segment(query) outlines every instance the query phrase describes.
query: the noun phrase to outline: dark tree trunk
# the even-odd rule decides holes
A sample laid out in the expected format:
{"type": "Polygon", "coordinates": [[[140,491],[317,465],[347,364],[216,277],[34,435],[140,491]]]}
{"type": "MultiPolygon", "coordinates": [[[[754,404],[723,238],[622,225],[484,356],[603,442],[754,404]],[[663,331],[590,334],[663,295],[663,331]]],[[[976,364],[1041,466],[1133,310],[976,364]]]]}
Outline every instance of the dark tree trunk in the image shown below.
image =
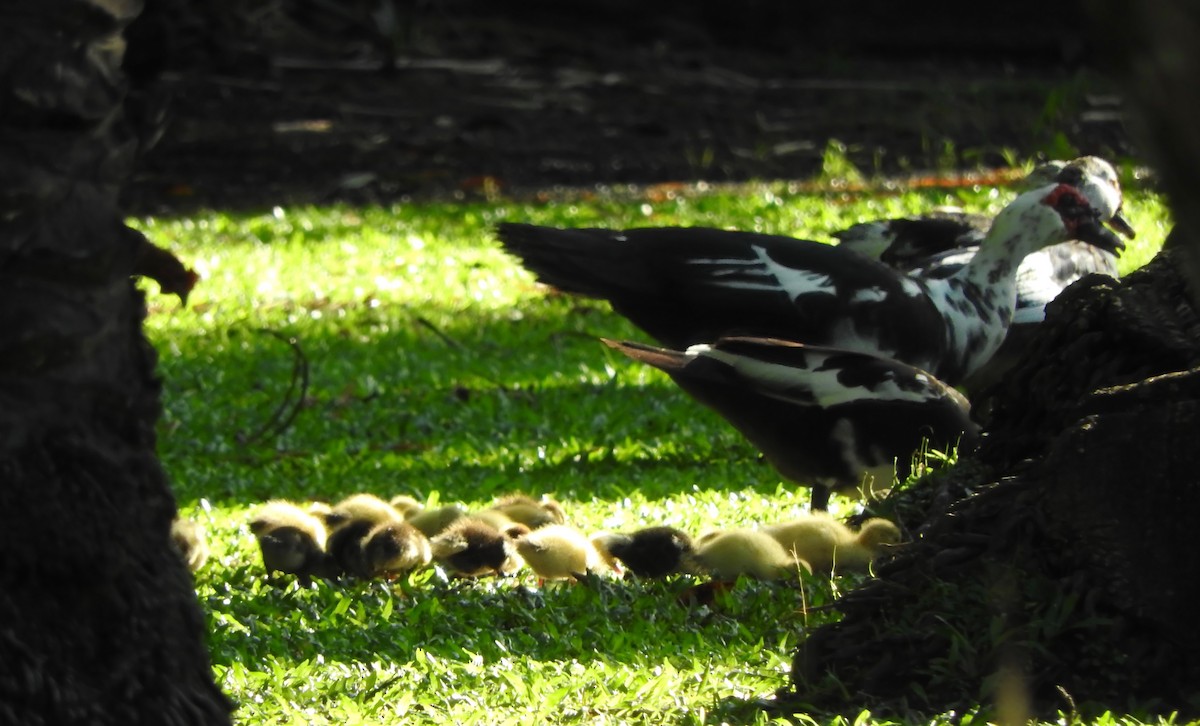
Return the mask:
{"type": "Polygon", "coordinates": [[[1200,190],[1200,84],[1200,6],[1190,0],[1088,0],[1095,22],[1095,42],[1123,78],[1177,220],[1165,251],[1120,284],[1098,277],[1079,282],[1051,305],[1037,340],[994,399],[990,426],[980,452],[940,479],[929,480],[894,503],[920,537],[879,569],[880,578],[841,600],[842,622],[815,631],[796,652],[792,698],[839,710],[852,707],[845,694],[866,694],[866,701],[900,711],[941,712],[991,700],[1006,723],[1035,713],[1046,717],[1086,700],[1098,708],[1124,709],[1136,700],[1149,709],[1192,716],[1200,712],[1200,633],[1195,626],[1200,550],[1195,546],[1196,512],[1200,505],[1200,246],[1200,209],[1194,202],[1200,190]]]}
{"type": "Polygon", "coordinates": [[[125,227],[116,206],[118,189],[129,172],[137,146],[122,121],[121,30],[140,9],[140,0],[46,0],[34,3],[6,2],[0,10],[0,311],[0,653],[0,724],[228,724],[230,705],[214,684],[204,641],[205,626],[187,569],[167,544],[175,504],[155,451],[155,424],[160,412],[160,387],[154,372],[155,354],[140,330],[146,306],[130,280],[145,240],[125,227]]]}
{"type": "Polygon", "coordinates": [[[1193,545],[1200,478],[1200,321],[1186,300],[1184,282],[1170,253],[1164,253],[1120,284],[1099,275],[1080,282],[1055,301],[1027,357],[997,395],[993,421],[981,450],[957,469],[897,497],[896,511],[919,537],[878,569],[879,579],[848,595],[837,605],[846,618],[809,636],[795,657],[795,697],[837,710],[848,705],[839,693],[866,694],[868,702],[900,711],[940,712],[982,702],[1050,717],[1078,702],[1118,709],[1135,700],[1165,710],[1195,711],[1192,696],[1200,679],[1200,644],[1193,613],[1200,586],[1190,574],[1200,566],[1200,551],[1193,545]]]}

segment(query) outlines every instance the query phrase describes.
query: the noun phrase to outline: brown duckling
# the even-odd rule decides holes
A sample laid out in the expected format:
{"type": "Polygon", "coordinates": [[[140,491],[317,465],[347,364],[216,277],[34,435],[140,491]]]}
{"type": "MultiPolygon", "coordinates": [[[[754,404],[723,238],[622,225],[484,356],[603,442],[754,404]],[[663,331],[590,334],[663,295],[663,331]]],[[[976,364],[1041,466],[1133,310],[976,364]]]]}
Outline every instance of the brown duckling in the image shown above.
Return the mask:
{"type": "Polygon", "coordinates": [[[591,538],[601,553],[618,560],[637,577],[656,578],[679,572],[693,549],[692,537],[673,526],[654,526],[641,529],[629,534],[601,533],[591,538]]]}
{"type": "Polygon", "coordinates": [[[382,522],[377,524],[362,538],[360,546],[363,570],[367,576],[377,576],[386,577],[401,574],[422,568],[430,563],[432,555],[430,542],[424,534],[407,522],[382,522]]]}
{"type": "Polygon", "coordinates": [[[327,570],[328,562],[325,547],[327,534],[323,522],[294,503],[283,500],[271,500],[259,507],[250,521],[250,529],[257,538],[266,570],[270,573],[276,571],[305,577],[324,574],[327,570]]]}
{"type": "Polygon", "coordinates": [[[195,572],[204,566],[210,554],[210,550],[204,527],[197,521],[176,516],[172,523],[170,531],[172,545],[182,558],[190,571],[195,572]]]}
{"type": "Polygon", "coordinates": [[[615,572],[587,536],[573,527],[562,524],[552,524],[532,530],[515,540],[517,552],[542,580],[578,579],[590,574],[611,574],[615,572]]]}
{"type": "Polygon", "coordinates": [[[368,535],[379,525],[403,525],[404,519],[396,509],[382,499],[370,494],[355,494],[335,504],[326,520],[328,524],[327,551],[342,572],[360,577],[369,577],[374,574],[368,565],[364,550],[368,535]]]}
{"type": "Polygon", "coordinates": [[[735,580],[742,575],[768,580],[776,579],[795,578],[799,570],[812,571],[807,562],[792,557],[777,540],[764,532],[750,529],[732,529],[708,533],[700,537],[690,558],[692,568],[707,573],[720,580],[735,580]]]}
{"type": "Polygon", "coordinates": [[[788,551],[809,563],[815,571],[828,574],[838,571],[866,571],[885,546],[900,542],[900,531],[895,524],[885,519],[875,518],[867,520],[858,532],[824,512],[812,512],[789,521],[765,527],[761,530],[773,537],[788,551]]]}
{"type": "Polygon", "coordinates": [[[483,521],[470,517],[461,517],[439,534],[430,539],[433,558],[453,574],[465,577],[475,577],[490,574],[505,576],[514,573],[521,565],[521,560],[517,552],[512,538],[483,521]]]}
{"type": "Polygon", "coordinates": [[[525,525],[531,529],[535,529],[552,524],[564,524],[566,520],[565,513],[559,503],[552,498],[547,496],[539,500],[524,494],[513,494],[498,499],[484,511],[493,511],[501,513],[514,521],[525,525]]]}

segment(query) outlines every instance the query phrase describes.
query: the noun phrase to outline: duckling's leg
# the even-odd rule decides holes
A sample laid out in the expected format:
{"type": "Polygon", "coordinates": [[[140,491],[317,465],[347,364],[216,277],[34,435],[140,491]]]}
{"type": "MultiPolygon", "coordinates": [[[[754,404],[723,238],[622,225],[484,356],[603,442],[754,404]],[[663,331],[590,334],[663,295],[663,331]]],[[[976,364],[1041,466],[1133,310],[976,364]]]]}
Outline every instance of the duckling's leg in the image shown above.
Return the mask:
{"type": "Polygon", "coordinates": [[[810,507],[810,511],[827,511],[831,489],[822,485],[816,485],[811,488],[810,507]]]}

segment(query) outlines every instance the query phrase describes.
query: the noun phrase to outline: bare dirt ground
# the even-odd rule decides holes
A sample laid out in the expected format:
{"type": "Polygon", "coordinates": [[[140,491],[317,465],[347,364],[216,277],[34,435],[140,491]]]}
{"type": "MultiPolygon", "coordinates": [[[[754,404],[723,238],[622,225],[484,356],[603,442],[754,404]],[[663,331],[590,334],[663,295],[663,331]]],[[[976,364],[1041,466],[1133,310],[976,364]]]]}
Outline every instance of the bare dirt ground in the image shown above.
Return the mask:
{"type": "Polygon", "coordinates": [[[141,79],[134,115],[145,119],[165,107],[166,119],[160,140],[145,155],[127,190],[126,205],[132,213],[161,213],[203,207],[250,209],[295,203],[370,202],[501,192],[515,195],[549,186],[761,179],[806,179],[821,171],[823,153],[832,139],[845,145],[848,158],[865,173],[893,174],[1005,165],[1007,159],[1054,153],[1066,143],[1085,153],[1132,154],[1109,83],[1077,61],[1066,62],[1071,38],[1024,48],[1009,43],[977,53],[958,46],[910,52],[868,43],[865,49],[791,44],[776,33],[754,40],[767,24],[724,31],[710,17],[628,24],[611,11],[581,18],[466,16],[414,10],[384,42],[370,26],[318,13],[301,16],[264,3],[254,33],[232,38],[226,16],[207,15],[166,30],[151,16],[149,62],[135,32],[131,43],[153,80],[141,79]],[[380,70],[389,54],[394,70],[380,70]]]}

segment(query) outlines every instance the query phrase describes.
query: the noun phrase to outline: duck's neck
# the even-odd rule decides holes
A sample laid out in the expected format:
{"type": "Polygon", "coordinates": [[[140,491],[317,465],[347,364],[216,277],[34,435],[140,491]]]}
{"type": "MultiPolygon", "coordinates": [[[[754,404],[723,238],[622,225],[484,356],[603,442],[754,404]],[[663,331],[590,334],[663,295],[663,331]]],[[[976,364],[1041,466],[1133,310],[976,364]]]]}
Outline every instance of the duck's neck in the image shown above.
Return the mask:
{"type": "Polygon", "coordinates": [[[947,324],[949,349],[960,352],[956,363],[962,375],[968,375],[989,360],[1002,343],[1012,319],[1016,303],[1016,275],[1018,267],[1026,256],[1044,247],[1047,243],[1060,241],[1064,231],[1058,219],[1036,214],[1000,215],[971,261],[947,280],[949,296],[957,297],[962,304],[942,305],[947,324]]]}

